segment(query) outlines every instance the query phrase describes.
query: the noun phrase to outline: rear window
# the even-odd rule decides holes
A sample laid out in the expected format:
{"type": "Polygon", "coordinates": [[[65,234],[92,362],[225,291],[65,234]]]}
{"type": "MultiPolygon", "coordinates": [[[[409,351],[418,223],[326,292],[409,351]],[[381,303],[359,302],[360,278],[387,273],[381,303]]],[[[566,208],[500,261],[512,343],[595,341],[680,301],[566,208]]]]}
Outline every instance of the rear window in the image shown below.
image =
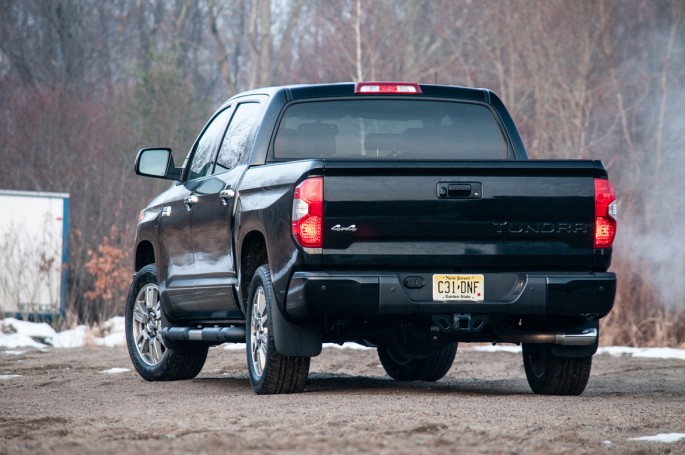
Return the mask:
{"type": "Polygon", "coordinates": [[[284,114],[274,142],[274,158],[280,159],[327,158],[331,159],[443,160],[479,159],[506,159],[508,155],[507,143],[499,125],[490,109],[483,105],[470,103],[397,99],[358,99],[299,103],[291,105],[284,114]]]}

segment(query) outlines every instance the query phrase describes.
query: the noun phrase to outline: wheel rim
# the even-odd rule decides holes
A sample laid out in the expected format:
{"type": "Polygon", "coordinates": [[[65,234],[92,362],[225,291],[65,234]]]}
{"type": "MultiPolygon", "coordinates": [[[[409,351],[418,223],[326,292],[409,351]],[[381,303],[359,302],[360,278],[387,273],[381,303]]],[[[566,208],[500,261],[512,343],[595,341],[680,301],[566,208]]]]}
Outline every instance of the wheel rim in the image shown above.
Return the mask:
{"type": "Polygon", "coordinates": [[[161,333],[161,308],[159,296],[159,290],[157,284],[146,284],[139,292],[136,299],[133,311],[132,325],[134,342],[137,351],[141,359],[147,364],[151,366],[155,366],[162,362],[168,351],[163,341],[161,333]]]}
{"type": "Polygon", "coordinates": [[[409,356],[404,355],[391,347],[386,348],[386,352],[392,361],[398,365],[402,366],[409,364],[415,359],[409,356]]]}
{"type": "Polygon", "coordinates": [[[545,374],[547,367],[547,361],[548,357],[546,352],[540,347],[536,346],[528,349],[527,355],[531,371],[535,377],[542,378],[545,374]]]}
{"type": "Polygon", "coordinates": [[[268,344],[268,317],[264,289],[260,286],[256,291],[252,303],[251,320],[250,324],[251,332],[250,340],[251,360],[254,373],[258,380],[263,374],[266,363],[268,344]]]}

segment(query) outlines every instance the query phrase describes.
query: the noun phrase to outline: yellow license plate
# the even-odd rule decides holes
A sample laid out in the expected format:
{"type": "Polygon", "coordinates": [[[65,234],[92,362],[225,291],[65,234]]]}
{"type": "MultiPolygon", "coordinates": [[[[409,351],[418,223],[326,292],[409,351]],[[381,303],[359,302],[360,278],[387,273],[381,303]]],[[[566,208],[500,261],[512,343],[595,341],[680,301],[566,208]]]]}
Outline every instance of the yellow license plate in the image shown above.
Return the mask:
{"type": "Polygon", "coordinates": [[[440,301],[461,300],[482,302],[484,299],[484,275],[433,275],[433,276],[433,300],[440,301]]]}

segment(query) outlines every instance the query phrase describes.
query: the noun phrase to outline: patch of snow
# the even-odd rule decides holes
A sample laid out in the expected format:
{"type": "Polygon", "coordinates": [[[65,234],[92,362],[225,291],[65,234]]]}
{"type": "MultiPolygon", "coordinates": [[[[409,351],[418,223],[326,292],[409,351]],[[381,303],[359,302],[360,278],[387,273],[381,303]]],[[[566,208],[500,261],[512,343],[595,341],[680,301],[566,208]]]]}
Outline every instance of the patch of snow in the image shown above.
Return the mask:
{"type": "Polygon", "coordinates": [[[608,354],[615,357],[619,357],[625,355],[631,355],[636,352],[637,348],[628,347],[616,346],[607,347],[599,348],[597,352],[599,354],[608,354]]]}
{"type": "Polygon", "coordinates": [[[480,352],[501,352],[512,353],[516,354],[521,353],[521,346],[511,345],[487,345],[485,346],[476,346],[468,348],[468,349],[480,352]]]}
{"type": "Polygon", "coordinates": [[[611,446],[612,445],[612,441],[608,440],[604,440],[606,441],[603,441],[603,445],[604,444],[608,446],[611,446]]]}
{"type": "Polygon", "coordinates": [[[346,342],[341,345],[333,343],[324,343],[323,348],[343,349],[358,350],[370,350],[375,348],[364,346],[357,343],[351,342],[346,342]]]}
{"type": "Polygon", "coordinates": [[[122,331],[118,332],[112,333],[102,338],[95,338],[95,341],[98,346],[111,347],[122,347],[126,346],[126,342],[125,333],[122,331]]]}
{"type": "Polygon", "coordinates": [[[627,355],[638,358],[663,359],[672,359],[685,360],[685,349],[665,348],[638,348],[613,346],[613,347],[598,348],[598,354],[608,354],[616,357],[624,355],[627,355]]]}
{"type": "Polygon", "coordinates": [[[82,347],[85,345],[87,326],[81,325],[73,329],[67,330],[57,333],[46,341],[49,344],[56,348],[71,348],[82,347]]]}
{"type": "Polygon", "coordinates": [[[125,318],[121,316],[116,316],[104,322],[102,326],[103,334],[108,335],[118,333],[124,333],[125,329],[125,318]]]}
{"type": "MultiPolygon", "coordinates": [[[[374,349],[369,347],[363,346],[356,343],[351,342],[347,342],[342,345],[337,344],[333,343],[324,343],[321,347],[325,349],[329,348],[338,349],[363,350],[367,350],[374,349]]],[[[222,345],[224,350],[233,350],[237,351],[246,349],[246,343],[226,343],[222,345]]]]}
{"type": "Polygon", "coordinates": [[[47,323],[34,323],[13,318],[7,318],[0,321],[0,347],[10,348],[25,347],[40,348],[45,347],[44,341],[56,333],[47,323]]]}
{"type": "Polygon", "coordinates": [[[7,350],[2,352],[7,355],[11,355],[18,356],[23,354],[27,351],[13,350],[7,350]]]}
{"type": "Polygon", "coordinates": [[[653,436],[648,436],[635,438],[631,438],[628,440],[644,441],[653,442],[670,443],[674,443],[680,441],[681,439],[685,439],[685,433],[663,433],[653,436]]]}
{"type": "Polygon", "coordinates": [[[20,333],[16,333],[8,334],[0,333],[0,347],[9,348],[11,349],[21,347],[28,347],[40,349],[46,347],[46,345],[38,342],[29,336],[20,333]]]}
{"type": "Polygon", "coordinates": [[[32,338],[43,339],[53,336],[56,332],[50,325],[44,322],[38,323],[24,321],[13,318],[7,318],[0,321],[0,332],[7,334],[21,334],[32,338]]]}
{"type": "MultiPolygon", "coordinates": [[[[626,355],[638,358],[661,359],[672,359],[685,360],[685,349],[665,348],[639,348],[614,346],[615,347],[604,347],[598,349],[597,354],[608,354],[616,357],[626,355]]],[[[481,346],[467,347],[466,349],[482,352],[497,352],[520,353],[522,347],[513,345],[488,345],[486,346],[481,346]]]]}
{"type": "Polygon", "coordinates": [[[131,371],[129,370],[131,369],[123,368],[112,368],[110,369],[101,371],[100,373],[105,374],[117,374],[127,372],[131,371]]]}
{"type": "Polygon", "coordinates": [[[16,378],[21,377],[21,375],[11,374],[2,374],[4,375],[0,375],[0,380],[8,380],[16,378]]]}

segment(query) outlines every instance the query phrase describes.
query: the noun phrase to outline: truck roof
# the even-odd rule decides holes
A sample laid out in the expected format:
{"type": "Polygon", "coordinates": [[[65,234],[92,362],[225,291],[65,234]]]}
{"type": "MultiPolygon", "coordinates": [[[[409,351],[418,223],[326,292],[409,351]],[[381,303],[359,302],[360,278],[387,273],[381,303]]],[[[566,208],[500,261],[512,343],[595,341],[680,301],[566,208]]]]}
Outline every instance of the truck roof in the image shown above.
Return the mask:
{"type": "MultiPolygon", "coordinates": [[[[352,82],[343,82],[341,83],[313,84],[300,84],[260,88],[240,93],[231,98],[232,99],[239,97],[258,94],[273,95],[281,91],[285,92],[287,99],[294,100],[334,97],[344,97],[354,95],[356,83],[352,82]]],[[[463,99],[489,103],[493,92],[488,89],[482,88],[473,88],[458,86],[423,84],[419,84],[422,94],[413,96],[448,98],[463,99]]],[[[399,96],[397,95],[378,95],[381,96],[399,96]]]]}

